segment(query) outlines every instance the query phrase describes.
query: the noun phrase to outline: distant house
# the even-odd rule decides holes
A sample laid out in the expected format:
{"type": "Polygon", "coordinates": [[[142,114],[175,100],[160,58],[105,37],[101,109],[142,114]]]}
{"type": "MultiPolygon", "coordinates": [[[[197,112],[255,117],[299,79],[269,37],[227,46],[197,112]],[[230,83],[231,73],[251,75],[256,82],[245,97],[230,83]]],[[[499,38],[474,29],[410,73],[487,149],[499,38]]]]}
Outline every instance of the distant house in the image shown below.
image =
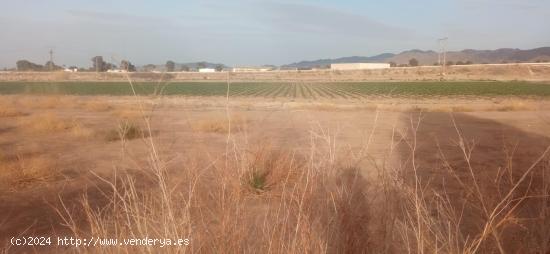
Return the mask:
{"type": "Polygon", "coordinates": [[[390,68],[390,64],[388,63],[340,63],[336,64],[331,64],[330,67],[331,70],[359,70],[378,69],[383,69],[390,68]]]}
{"type": "Polygon", "coordinates": [[[282,66],[278,69],[281,71],[296,71],[299,69],[296,67],[290,67],[286,66],[282,66]]]}
{"type": "Polygon", "coordinates": [[[203,73],[213,73],[217,71],[213,68],[200,68],[199,67],[198,72],[203,73]]]}
{"type": "Polygon", "coordinates": [[[65,68],[64,71],[67,72],[78,72],[78,68],[74,67],[68,67],[70,68],[65,68]]]}
{"type": "Polygon", "coordinates": [[[106,71],[109,73],[124,73],[128,72],[127,70],[115,69],[110,69],[106,71]]]}

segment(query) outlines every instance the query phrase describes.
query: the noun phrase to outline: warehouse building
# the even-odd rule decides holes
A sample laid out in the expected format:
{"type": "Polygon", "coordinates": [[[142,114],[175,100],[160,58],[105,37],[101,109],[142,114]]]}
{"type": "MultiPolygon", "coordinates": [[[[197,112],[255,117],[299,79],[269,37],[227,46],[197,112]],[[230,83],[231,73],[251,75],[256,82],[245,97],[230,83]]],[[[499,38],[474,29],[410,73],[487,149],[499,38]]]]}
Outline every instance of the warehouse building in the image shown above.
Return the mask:
{"type": "Polygon", "coordinates": [[[198,69],[198,72],[203,73],[212,73],[216,72],[216,70],[212,68],[202,68],[198,69]]]}
{"type": "Polygon", "coordinates": [[[235,67],[231,70],[234,72],[265,72],[270,71],[274,68],[268,67],[235,67]]]}
{"type": "Polygon", "coordinates": [[[339,63],[337,64],[331,64],[330,68],[332,69],[330,70],[360,70],[379,69],[383,69],[390,68],[390,64],[388,63],[339,63]]]}

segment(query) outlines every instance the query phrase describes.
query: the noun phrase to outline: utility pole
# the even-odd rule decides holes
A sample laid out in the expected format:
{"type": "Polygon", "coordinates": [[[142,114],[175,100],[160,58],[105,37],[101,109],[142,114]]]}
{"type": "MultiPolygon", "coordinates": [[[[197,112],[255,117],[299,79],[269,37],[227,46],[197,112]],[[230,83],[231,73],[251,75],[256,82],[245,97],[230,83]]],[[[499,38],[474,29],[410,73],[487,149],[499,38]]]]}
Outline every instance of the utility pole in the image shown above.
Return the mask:
{"type": "Polygon", "coordinates": [[[53,64],[54,66],[53,61],[53,49],[50,49],[49,53],[50,57],[49,62],[50,63],[49,66],[49,70],[52,71],[53,69],[53,64]]]}
{"type": "Polygon", "coordinates": [[[441,72],[441,76],[443,77],[446,73],[446,64],[447,64],[446,60],[447,48],[447,44],[448,38],[446,37],[444,38],[438,39],[439,49],[438,59],[438,63],[441,67],[442,65],[441,72]]]}

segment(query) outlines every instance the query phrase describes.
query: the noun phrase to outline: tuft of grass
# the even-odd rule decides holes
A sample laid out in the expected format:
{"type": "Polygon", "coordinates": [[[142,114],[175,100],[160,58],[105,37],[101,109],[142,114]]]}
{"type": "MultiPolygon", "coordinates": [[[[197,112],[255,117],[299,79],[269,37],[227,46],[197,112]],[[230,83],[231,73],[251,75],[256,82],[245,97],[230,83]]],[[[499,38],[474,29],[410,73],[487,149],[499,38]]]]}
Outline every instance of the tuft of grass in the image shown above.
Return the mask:
{"type": "Polygon", "coordinates": [[[143,131],[139,126],[132,122],[126,121],[121,121],[118,126],[117,129],[110,130],[106,135],[105,139],[108,141],[126,140],[130,140],[143,137],[144,136],[144,132],[143,131]]]}
{"type": "Polygon", "coordinates": [[[115,117],[122,120],[127,121],[135,121],[142,118],[143,117],[142,113],[138,110],[130,109],[118,109],[114,111],[113,110],[112,115],[115,117]]]}
{"type": "Polygon", "coordinates": [[[253,170],[249,177],[248,184],[248,185],[253,191],[258,192],[262,192],[266,190],[267,182],[267,173],[260,170],[253,170]]]}
{"type": "Polygon", "coordinates": [[[74,121],[71,129],[71,133],[74,137],[83,138],[89,138],[93,136],[95,132],[91,129],[85,126],[81,123],[76,121],[74,121]]]}
{"type": "Polygon", "coordinates": [[[0,167],[0,178],[7,183],[10,189],[15,190],[50,181],[60,175],[57,167],[56,162],[51,156],[39,155],[37,156],[28,156],[30,157],[19,156],[12,160],[2,159],[0,167]]]}

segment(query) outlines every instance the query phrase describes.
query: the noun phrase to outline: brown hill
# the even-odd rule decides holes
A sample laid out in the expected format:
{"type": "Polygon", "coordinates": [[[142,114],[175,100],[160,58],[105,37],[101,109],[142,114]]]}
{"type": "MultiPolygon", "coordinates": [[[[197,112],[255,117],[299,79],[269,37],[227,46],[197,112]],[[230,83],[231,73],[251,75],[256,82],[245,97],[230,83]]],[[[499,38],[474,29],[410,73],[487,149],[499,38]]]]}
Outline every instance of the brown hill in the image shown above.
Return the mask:
{"type": "MultiPolygon", "coordinates": [[[[470,49],[459,51],[451,51],[447,53],[447,61],[451,61],[455,63],[460,61],[465,63],[469,62],[481,64],[482,63],[506,63],[527,62],[550,61],[550,47],[544,47],[529,50],[511,49],[506,48],[494,50],[474,50],[470,49]]],[[[410,50],[400,53],[386,60],[386,62],[394,62],[398,64],[407,64],[411,58],[416,58],[421,65],[431,65],[438,62],[438,53],[433,51],[410,50]]]]}
{"type": "MultiPolygon", "coordinates": [[[[476,64],[491,63],[506,63],[529,62],[550,62],[550,47],[542,47],[540,48],[526,50],[505,48],[494,50],[478,50],[468,49],[460,51],[451,51],[447,53],[447,61],[451,61],[455,63],[460,61],[464,63],[469,62],[476,64]]],[[[325,67],[333,63],[379,62],[393,62],[397,64],[408,64],[411,58],[415,58],[419,61],[420,65],[432,65],[438,62],[438,52],[432,51],[414,50],[410,50],[396,54],[386,53],[371,57],[357,56],[332,59],[322,59],[311,61],[304,61],[287,65],[284,67],[306,68],[325,67]]]]}

